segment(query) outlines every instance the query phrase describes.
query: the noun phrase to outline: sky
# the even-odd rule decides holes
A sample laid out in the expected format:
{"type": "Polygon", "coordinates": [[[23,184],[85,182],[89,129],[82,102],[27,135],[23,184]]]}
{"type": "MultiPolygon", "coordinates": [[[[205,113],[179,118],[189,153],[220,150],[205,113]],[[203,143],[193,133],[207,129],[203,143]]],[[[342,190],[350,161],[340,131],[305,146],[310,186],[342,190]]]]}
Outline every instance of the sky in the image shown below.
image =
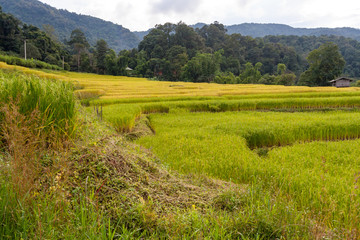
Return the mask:
{"type": "Polygon", "coordinates": [[[304,27],[308,28],[323,27],[349,27],[360,28],[360,0],[343,0],[339,1],[331,0],[129,0],[39,0],[59,9],[66,9],[71,12],[88,15],[96,17],[119,24],[133,31],[143,31],[153,27],[157,24],[163,24],[167,22],[176,23],[182,21],[189,25],[200,22],[205,23],[210,23],[217,21],[225,25],[229,25],[245,23],[276,23],[285,24],[295,27],[304,27]]]}

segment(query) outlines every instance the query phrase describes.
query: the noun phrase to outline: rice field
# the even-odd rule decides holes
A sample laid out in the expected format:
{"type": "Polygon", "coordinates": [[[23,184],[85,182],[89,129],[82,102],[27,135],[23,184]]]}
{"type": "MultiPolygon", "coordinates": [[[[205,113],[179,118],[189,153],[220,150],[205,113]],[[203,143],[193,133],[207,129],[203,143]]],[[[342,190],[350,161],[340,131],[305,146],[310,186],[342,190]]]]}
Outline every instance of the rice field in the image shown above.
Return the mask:
{"type": "Polygon", "coordinates": [[[297,94],[304,94],[311,93],[315,94],[322,93],[331,94],[335,93],[342,94],[354,94],[360,97],[359,88],[310,87],[300,86],[288,86],[252,84],[231,84],[201,83],[179,82],[154,81],[143,78],[101,75],[85,73],[68,72],[64,71],[40,70],[30,69],[19,66],[8,65],[0,61],[0,69],[16,69],[25,73],[38,75],[47,78],[56,78],[73,82],[77,89],[84,91],[89,90],[90,92],[97,91],[102,94],[99,97],[100,102],[95,103],[108,103],[106,104],[118,103],[119,99],[143,99],[160,98],[164,99],[178,97],[182,98],[205,97],[203,96],[212,97],[257,95],[262,94],[262,95],[297,94]]]}
{"type": "MultiPolygon", "coordinates": [[[[141,78],[117,77],[78,73],[30,70],[16,67],[18,70],[48,78],[58,78],[74,83],[75,95],[83,102],[89,105],[89,112],[95,106],[103,106],[103,119],[111,124],[119,132],[130,132],[136,127],[137,121],[141,116],[146,115],[155,134],[141,137],[135,141],[143,147],[150,149],[161,163],[171,170],[198,176],[204,175],[248,186],[240,209],[230,216],[225,213],[215,213],[225,218],[242,220],[239,222],[251,222],[252,217],[256,215],[263,220],[263,229],[259,232],[266,232],[269,227],[272,238],[304,239],[360,239],[360,190],[358,180],[360,176],[360,88],[348,88],[248,85],[227,85],[208,83],[167,82],[154,81],[141,78]]],[[[15,68],[6,64],[0,63],[0,68],[15,68]]]]}
{"type": "Polygon", "coordinates": [[[171,168],[187,174],[203,174],[243,184],[248,184],[255,189],[267,189],[268,193],[272,197],[264,211],[264,216],[275,214],[280,211],[284,211],[284,206],[288,207],[287,212],[283,217],[284,224],[304,225],[316,228],[321,228],[322,234],[342,239],[350,239],[352,234],[357,234],[360,229],[359,209],[360,199],[358,185],[358,179],[360,175],[360,140],[345,140],[355,137],[359,137],[360,121],[360,112],[334,112],[322,113],[314,112],[295,113],[257,112],[195,113],[175,113],[150,115],[151,123],[157,133],[153,136],[148,136],[138,139],[138,143],[154,152],[161,162],[171,168]],[[270,148],[252,150],[248,144],[261,143],[258,147],[273,146],[270,148]],[[299,219],[290,218],[295,214],[299,219]]]}

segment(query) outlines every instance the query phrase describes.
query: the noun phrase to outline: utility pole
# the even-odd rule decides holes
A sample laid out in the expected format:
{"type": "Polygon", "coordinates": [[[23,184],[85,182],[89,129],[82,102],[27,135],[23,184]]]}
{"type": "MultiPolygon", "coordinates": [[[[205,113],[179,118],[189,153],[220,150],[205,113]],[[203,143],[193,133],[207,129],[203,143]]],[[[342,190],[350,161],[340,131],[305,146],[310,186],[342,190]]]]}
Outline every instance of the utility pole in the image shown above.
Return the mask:
{"type": "Polygon", "coordinates": [[[64,71],[64,56],[62,56],[62,67],[64,71]]]}
{"type": "Polygon", "coordinates": [[[24,56],[25,60],[27,60],[27,56],[26,43],[26,38],[24,41],[24,56]]]}

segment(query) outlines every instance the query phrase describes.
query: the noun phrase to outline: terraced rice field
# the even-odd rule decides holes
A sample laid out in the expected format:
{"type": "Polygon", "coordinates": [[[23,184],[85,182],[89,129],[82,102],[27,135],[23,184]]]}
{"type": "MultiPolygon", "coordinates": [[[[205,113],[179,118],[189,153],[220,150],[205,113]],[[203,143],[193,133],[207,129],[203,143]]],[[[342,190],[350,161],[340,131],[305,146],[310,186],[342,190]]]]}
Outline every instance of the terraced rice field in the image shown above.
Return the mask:
{"type": "MultiPolygon", "coordinates": [[[[159,161],[170,169],[186,174],[203,175],[230,181],[247,186],[241,208],[231,216],[251,225],[252,219],[263,218],[262,232],[270,231],[269,236],[275,237],[274,232],[289,238],[300,239],[304,238],[325,239],[360,239],[360,190],[359,186],[360,170],[360,88],[346,88],[320,87],[316,88],[255,85],[228,85],[201,83],[169,82],[160,82],[137,78],[116,77],[64,72],[41,72],[30,69],[30,74],[41,74],[49,78],[59,78],[73,82],[76,86],[75,94],[92,109],[93,105],[103,105],[103,118],[111,124],[120,132],[131,132],[136,127],[138,119],[143,116],[149,119],[149,125],[156,134],[140,137],[136,142],[154,153],[159,161]]],[[[0,67],[11,68],[1,64],[0,67]]]]}
{"type": "Polygon", "coordinates": [[[335,112],[322,113],[314,112],[293,113],[275,112],[179,113],[150,115],[151,123],[157,133],[153,136],[148,136],[138,139],[138,143],[154,152],[161,162],[171,168],[187,174],[204,174],[242,184],[250,184],[251,190],[247,193],[256,195],[259,191],[263,191],[260,196],[254,197],[254,201],[269,197],[266,203],[260,202],[264,216],[275,215],[281,212],[285,229],[289,225],[320,227],[323,234],[327,233],[335,238],[351,238],[352,231],[358,232],[360,225],[360,201],[358,180],[360,176],[360,140],[358,140],[360,128],[360,112],[335,112]]]}

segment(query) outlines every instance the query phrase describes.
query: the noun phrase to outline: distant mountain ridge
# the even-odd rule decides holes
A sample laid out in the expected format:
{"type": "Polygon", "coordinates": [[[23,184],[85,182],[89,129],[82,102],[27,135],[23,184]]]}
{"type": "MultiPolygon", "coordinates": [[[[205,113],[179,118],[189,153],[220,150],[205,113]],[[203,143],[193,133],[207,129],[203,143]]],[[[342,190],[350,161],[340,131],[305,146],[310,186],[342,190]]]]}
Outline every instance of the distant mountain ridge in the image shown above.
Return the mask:
{"type": "Polygon", "coordinates": [[[360,41],[360,29],[350,28],[351,27],[335,28],[296,28],[283,24],[270,24],[248,23],[226,26],[227,31],[228,34],[239,33],[242,35],[256,37],[263,37],[269,35],[285,35],[308,36],[312,36],[331,35],[348,37],[356,40],[360,41]]]}
{"type": "Polygon", "coordinates": [[[40,28],[42,28],[44,24],[49,24],[53,26],[58,37],[61,41],[64,39],[69,39],[71,32],[77,28],[81,29],[85,34],[89,42],[93,45],[100,39],[104,39],[110,47],[117,51],[124,49],[129,49],[136,48],[139,43],[139,38],[134,33],[120,25],[94,17],[72,13],[66,10],[59,10],[37,0],[0,0],[0,5],[4,11],[13,15],[22,21],[27,24],[31,24],[40,28]]]}
{"type": "MultiPolygon", "coordinates": [[[[25,23],[34,25],[41,28],[46,24],[52,25],[54,28],[59,40],[69,39],[71,33],[74,29],[79,28],[84,32],[91,45],[95,45],[96,41],[100,39],[104,39],[110,47],[117,52],[124,49],[128,49],[137,48],[140,41],[152,30],[131,32],[130,30],[120,25],[94,17],[80,14],[72,13],[66,10],[59,10],[37,0],[0,0],[0,5],[4,11],[13,15],[25,23]]],[[[295,28],[288,25],[271,23],[264,24],[258,23],[243,23],[240,24],[225,26],[229,34],[238,33],[245,36],[258,37],[262,37],[270,35],[279,35],[312,36],[331,35],[348,37],[360,41],[360,29],[347,27],[339,28],[295,28]]],[[[207,24],[203,23],[198,23],[190,26],[194,28],[200,28],[207,24]]]]}
{"type": "MultiPolygon", "coordinates": [[[[333,28],[295,28],[285,24],[267,23],[243,23],[241,24],[231,25],[225,26],[229,35],[236,33],[240,34],[244,36],[250,36],[255,38],[259,37],[263,37],[271,35],[277,36],[280,35],[291,36],[289,35],[302,36],[314,36],[329,35],[342,36],[354,39],[360,42],[360,29],[350,28],[351,27],[333,28]]],[[[141,41],[143,38],[150,30],[145,31],[135,32],[141,41]]],[[[195,28],[193,29],[200,28],[208,24],[202,23],[198,23],[189,26],[195,28]]]]}

